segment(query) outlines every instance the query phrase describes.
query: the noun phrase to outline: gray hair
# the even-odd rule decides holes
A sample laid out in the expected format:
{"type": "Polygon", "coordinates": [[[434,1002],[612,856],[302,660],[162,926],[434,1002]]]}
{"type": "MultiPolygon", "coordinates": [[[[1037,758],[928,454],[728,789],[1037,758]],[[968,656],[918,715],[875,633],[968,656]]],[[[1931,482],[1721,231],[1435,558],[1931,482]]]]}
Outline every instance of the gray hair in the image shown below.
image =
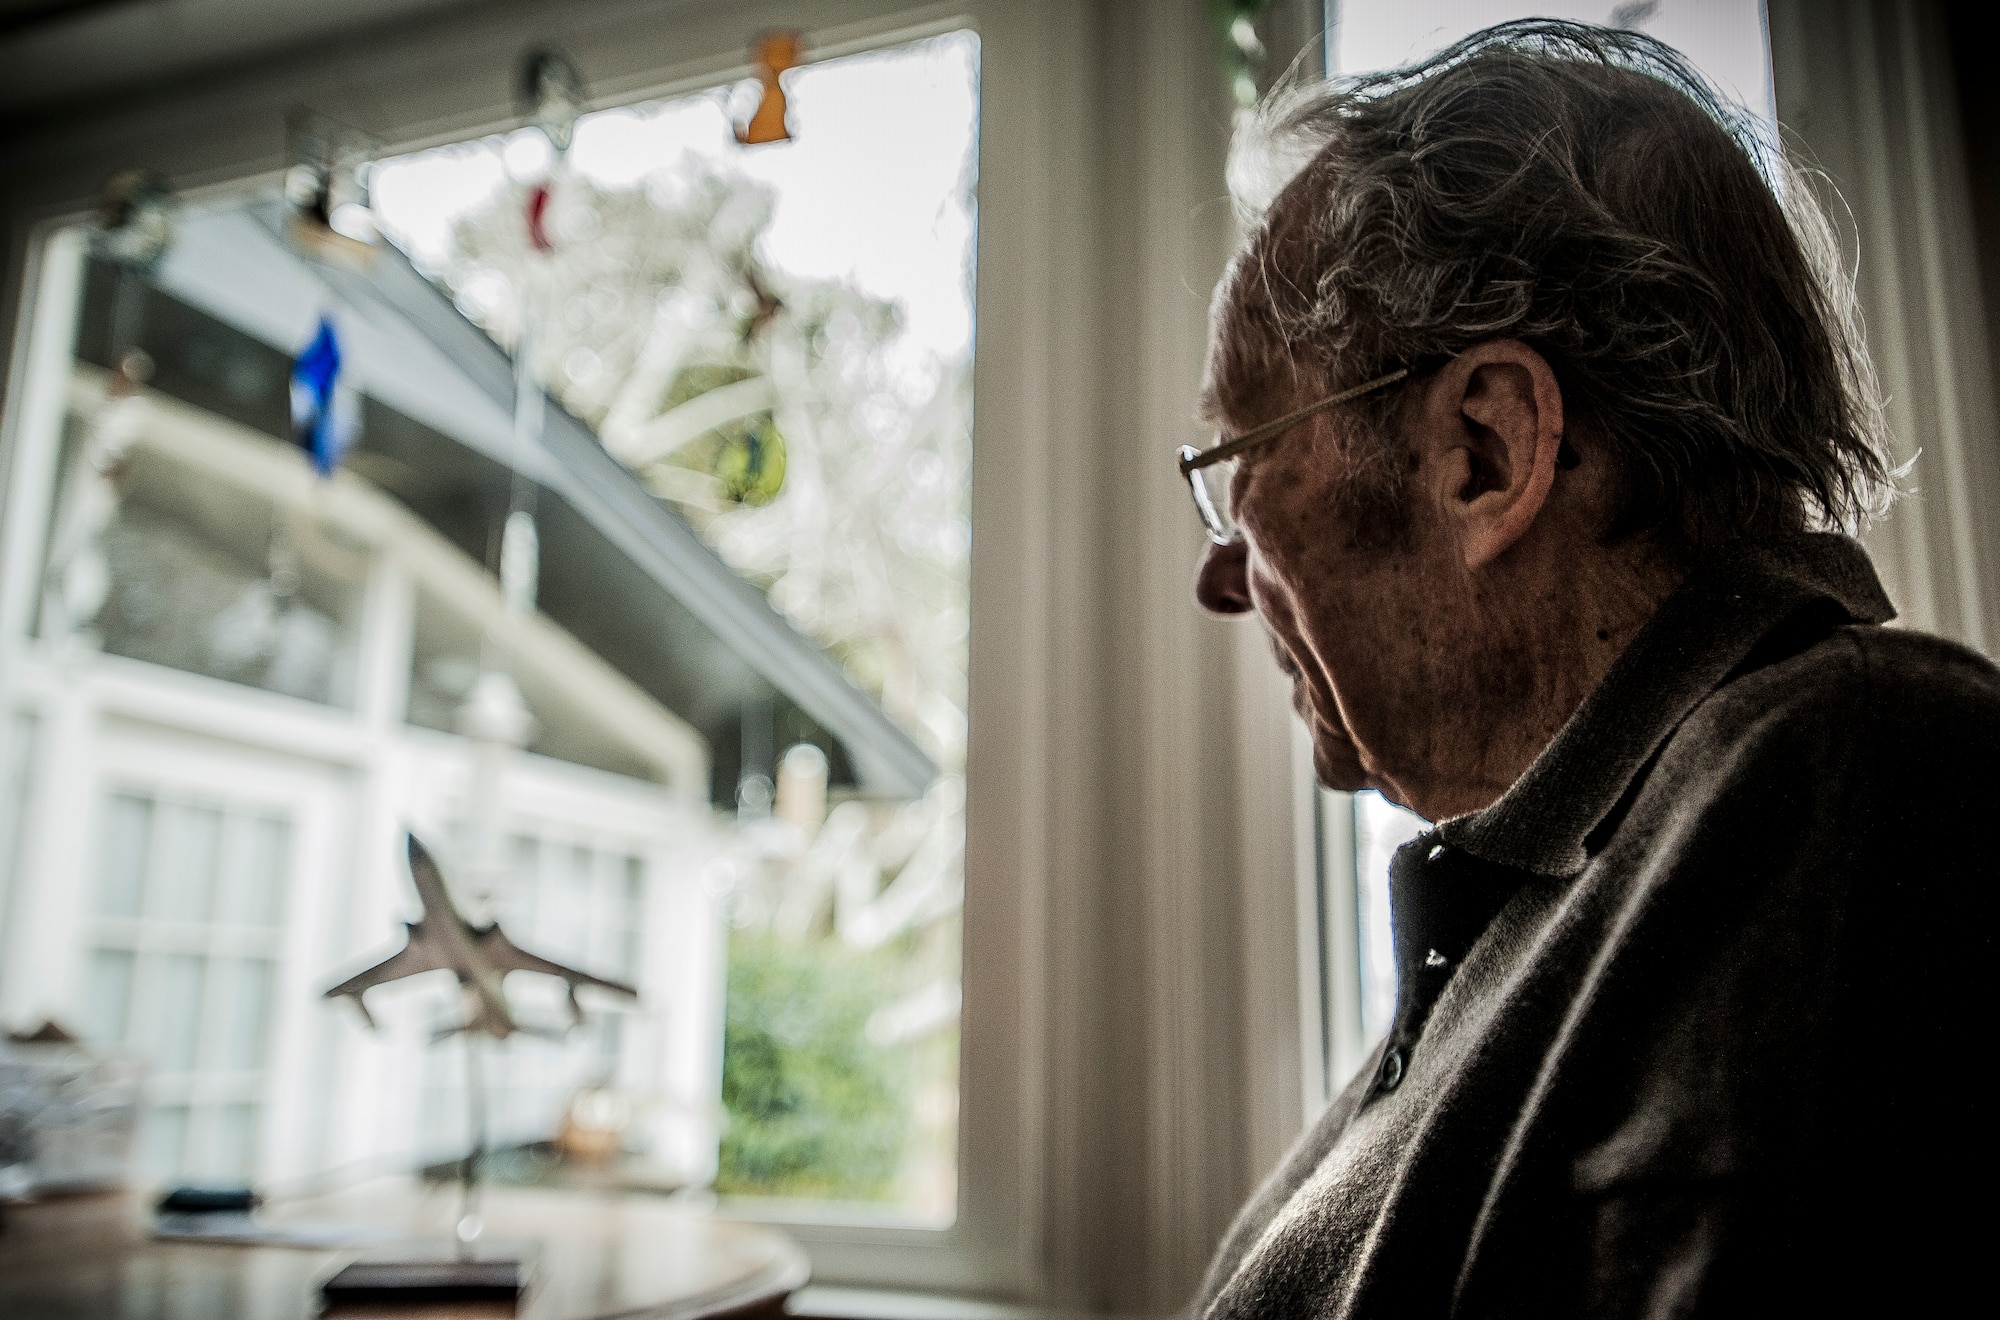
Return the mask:
{"type": "MultiPolygon", "coordinates": [[[[1605,446],[1623,490],[1605,540],[1656,531],[1686,550],[1748,533],[1818,526],[1858,529],[1893,498],[1882,404],[1838,242],[1805,177],[1785,158],[1766,123],[1727,103],[1673,50],[1639,33],[1543,19],[1490,27],[1407,69],[1325,81],[1286,80],[1240,128],[1231,161],[1231,187],[1251,234],[1218,289],[1210,388],[1223,412],[1233,412],[1276,381],[1326,391],[1495,337],[1522,339],[1551,362],[1573,421],[1605,446]]],[[[1396,393],[1357,414],[1370,437],[1376,512],[1398,506],[1409,457],[1388,452],[1396,393]]]]}

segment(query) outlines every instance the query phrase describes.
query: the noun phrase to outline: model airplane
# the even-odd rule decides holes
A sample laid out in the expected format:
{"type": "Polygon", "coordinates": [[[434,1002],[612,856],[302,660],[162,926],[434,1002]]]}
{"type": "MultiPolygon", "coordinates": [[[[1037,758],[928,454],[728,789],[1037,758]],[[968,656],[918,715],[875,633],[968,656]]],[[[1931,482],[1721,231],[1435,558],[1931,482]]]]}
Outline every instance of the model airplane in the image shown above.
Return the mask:
{"type": "Polygon", "coordinates": [[[407,944],[397,954],[324,992],[327,998],[351,997],[372,1029],[376,1024],[365,1003],[364,992],[373,987],[427,971],[445,969],[453,972],[466,992],[470,1017],[454,1031],[475,1032],[501,1039],[524,1030],[512,1017],[503,989],[504,976],[511,971],[527,971],[559,977],[567,983],[571,1026],[581,1022],[582,1012],[576,993],[579,986],[590,986],[635,999],[636,989],[529,953],[514,945],[495,922],[476,927],[460,916],[428,851],[412,834],[407,836],[409,869],[424,911],[418,920],[407,924],[407,944]]]}

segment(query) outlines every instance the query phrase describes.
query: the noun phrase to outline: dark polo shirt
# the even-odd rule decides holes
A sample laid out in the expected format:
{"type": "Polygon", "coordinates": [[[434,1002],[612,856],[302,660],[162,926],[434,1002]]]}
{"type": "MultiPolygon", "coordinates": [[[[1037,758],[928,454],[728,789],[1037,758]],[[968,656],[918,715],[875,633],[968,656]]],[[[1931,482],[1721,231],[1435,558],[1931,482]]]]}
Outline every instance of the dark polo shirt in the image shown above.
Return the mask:
{"type": "Polygon", "coordinates": [[[1991,1041],[1993,824],[2000,793],[2000,671],[1974,653],[1932,637],[1878,626],[1893,615],[1862,548],[1843,536],[1814,535],[1733,545],[1709,557],[1658,612],[1528,772],[1491,808],[1437,828],[1397,852],[1390,884],[1400,995],[1395,1023],[1370,1064],[1294,1149],[1230,1229],[1194,1307],[1196,1317],[1926,1315],[1960,1292],[1978,1314],[1993,1308],[1991,1041]]]}

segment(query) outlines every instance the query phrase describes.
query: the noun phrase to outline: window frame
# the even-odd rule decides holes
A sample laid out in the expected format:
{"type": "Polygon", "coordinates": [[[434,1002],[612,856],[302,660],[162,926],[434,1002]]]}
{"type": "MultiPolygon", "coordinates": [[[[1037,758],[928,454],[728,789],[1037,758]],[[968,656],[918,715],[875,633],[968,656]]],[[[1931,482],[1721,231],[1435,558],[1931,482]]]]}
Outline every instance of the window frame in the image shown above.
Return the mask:
{"type": "MultiPolygon", "coordinates": [[[[1046,77],[1046,29],[1024,5],[1007,6],[998,43],[988,32],[990,3],[948,5],[839,0],[809,5],[766,0],[716,13],[704,6],[595,2],[514,9],[444,41],[448,18],[422,21],[330,49],[325,58],[279,60],[275,68],[181,89],[57,126],[14,154],[29,183],[0,201],[8,257],[0,278],[9,368],[0,441],[6,500],[0,531],[9,552],[0,587],[0,710],[13,711],[13,654],[32,625],[35,555],[13,553],[39,540],[33,505],[54,458],[18,441],[51,430],[36,419],[30,355],[50,352],[49,335],[35,335],[36,312],[49,293],[41,265],[52,234],[84,218],[100,180],[140,161],[166,175],[191,202],[274,182],[279,166],[272,141],[289,105],[302,102],[357,123],[382,141],[384,155],[419,150],[516,126],[522,117],[508,98],[520,52],[540,42],[561,43],[589,74],[594,109],[686,94],[748,76],[744,47],[750,34],[769,27],[800,27],[814,59],[828,59],[964,28],[981,38],[981,86],[1022,83],[994,78],[997,69],[1046,77]]],[[[971,793],[987,795],[989,810],[969,812],[959,1127],[959,1213],[949,1228],[921,1228],[832,1217],[811,1221],[766,1214],[809,1248],[817,1280],[1025,1296],[1037,1293],[1026,1115],[1033,1109],[1032,1042],[1020,1031],[1024,933],[1017,879],[1022,868],[999,822],[1024,815],[1029,787],[1017,769],[1026,740],[995,715],[993,667],[974,660],[990,699],[973,703],[971,793]]],[[[1027,327],[1005,293],[991,298],[985,273],[1000,237],[982,214],[975,253],[981,273],[975,395],[984,402],[1018,376],[1027,327]]],[[[1001,487],[1020,468],[990,424],[974,440],[973,523],[985,544],[1016,538],[1033,501],[1001,487]]],[[[982,588],[978,549],[974,550],[972,643],[1017,632],[1021,602],[982,588]]],[[[1017,176],[1034,152],[990,153],[990,103],[981,98],[981,187],[1035,186],[1017,176]]]]}

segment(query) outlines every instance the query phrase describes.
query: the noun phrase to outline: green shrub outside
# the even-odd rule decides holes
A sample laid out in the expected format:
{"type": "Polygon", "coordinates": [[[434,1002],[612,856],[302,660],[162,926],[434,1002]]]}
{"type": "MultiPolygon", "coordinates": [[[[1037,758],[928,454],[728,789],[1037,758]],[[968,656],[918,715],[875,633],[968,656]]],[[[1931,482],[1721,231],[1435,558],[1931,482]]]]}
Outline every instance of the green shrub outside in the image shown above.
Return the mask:
{"type": "Polygon", "coordinates": [[[895,994],[884,960],[854,953],[832,941],[788,942],[763,932],[735,930],[730,939],[722,1093],[727,1119],[721,1143],[717,1190],[725,1193],[854,1200],[885,1200],[900,1166],[910,1122],[911,1088],[907,1051],[880,1048],[867,1041],[864,1028],[871,1013],[895,994]]]}

